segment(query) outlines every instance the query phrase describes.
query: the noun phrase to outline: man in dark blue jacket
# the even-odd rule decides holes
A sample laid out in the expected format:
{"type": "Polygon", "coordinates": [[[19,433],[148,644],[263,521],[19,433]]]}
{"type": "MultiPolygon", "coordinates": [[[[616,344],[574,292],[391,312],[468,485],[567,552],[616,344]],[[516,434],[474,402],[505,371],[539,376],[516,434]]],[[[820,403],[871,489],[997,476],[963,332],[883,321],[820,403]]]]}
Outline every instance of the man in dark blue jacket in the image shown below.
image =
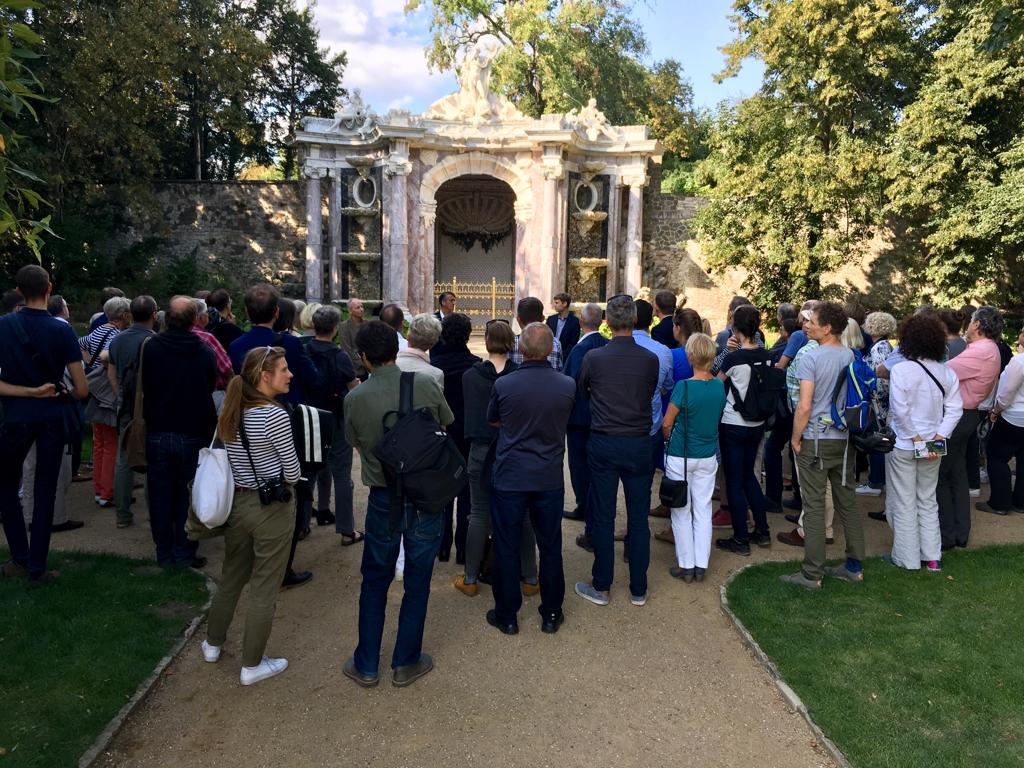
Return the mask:
{"type": "Polygon", "coordinates": [[[561,346],[563,360],[567,359],[569,354],[580,339],[580,324],[578,319],[569,309],[571,298],[568,293],[559,293],[553,297],[553,307],[556,313],[547,318],[547,325],[561,346]]]}
{"type": "MultiPolygon", "coordinates": [[[[589,399],[585,393],[577,391],[577,398],[569,420],[567,432],[567,443],[570,478],[576,500],[576,509],[562,513],[566,519],[586,521],[585,533],[577,537],[577,544],[592,552],[590,541],[590,522],[588,498],[590,483],[586,445],[589,438],[591,418],[589,399]]],[[[567,359],[562,372],[576,381],[585,355],[590,351],[606,345],[607,341],[598,331],[602,318],[602,310],[598,304],[591,303],[584,306],[580,318],[583,335],[567,359]]]]}
{"type": "Polygon", "coordinates": [[[655,340],[671,349],[677,348],[679,344],[673,333],[673,318],[677,302],[675,294],[668,290],[658,291],[654,298],[656,314],[659,321],[650,332],[651,337],[655,340]]]}

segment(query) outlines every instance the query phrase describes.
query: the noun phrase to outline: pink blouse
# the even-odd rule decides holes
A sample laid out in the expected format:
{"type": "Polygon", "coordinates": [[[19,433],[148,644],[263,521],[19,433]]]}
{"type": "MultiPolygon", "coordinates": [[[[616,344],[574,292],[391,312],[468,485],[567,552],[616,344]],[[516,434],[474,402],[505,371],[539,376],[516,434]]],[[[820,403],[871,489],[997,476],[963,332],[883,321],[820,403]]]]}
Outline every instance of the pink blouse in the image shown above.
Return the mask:
{"type": "Polygon", "coordinates": [[[964,351],[946,363],[958,375],[964,410],[976,409],[992,392],[1000,372],[1000,355],[996,342],[987,338],[980,338],[968,344],[964,351]]]}

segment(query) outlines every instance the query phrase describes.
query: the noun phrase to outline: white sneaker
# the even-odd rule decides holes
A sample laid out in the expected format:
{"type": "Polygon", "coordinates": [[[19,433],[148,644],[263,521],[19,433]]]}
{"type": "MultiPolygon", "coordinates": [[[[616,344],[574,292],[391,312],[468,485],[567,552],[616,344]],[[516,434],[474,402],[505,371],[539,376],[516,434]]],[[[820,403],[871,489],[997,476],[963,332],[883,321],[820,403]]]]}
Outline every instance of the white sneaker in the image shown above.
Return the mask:
{"type": "Polygon", "coordinates": [[[260,664],[254,667],[242,667],[240,675],[240,681],[242,685],[251,685],[271,677],[278,675],[287,669],[288,663],[287,659],[281,658],[272,658],[264,656],[260,664]]]}
{"type": "Polygon", "coordinates": [[[969,489],[969,496],[972,498],[976,498],[980,497],[981,493],[980,489],[971,488],[973,489],[969,489]]]}
{"type": "Polygon", "coordinates": [[[989,484],[989,478],[988,473],[986,468],[980,468],[980,482],[984,484],[989,484]]]}
{"type": "Polygon", "coordinates": [[[404,570],[396,568],[395,573],[395,581],[399,582],[403,582],[404,578],[404,570]]]}
{"type": "Polygon", "coordinates": [[[205,640],[202,641],[202,650],[205,661],[211,663],[215,663],[219,660],[221,652],[221,647],[211,645],[205,640]]]}
{"type": "Polygon", "coordinates": [[[855,489],[855,493],[859,495],[880,496],[883,490],[874,488],[867,484],[862,484],[855,489]]]}

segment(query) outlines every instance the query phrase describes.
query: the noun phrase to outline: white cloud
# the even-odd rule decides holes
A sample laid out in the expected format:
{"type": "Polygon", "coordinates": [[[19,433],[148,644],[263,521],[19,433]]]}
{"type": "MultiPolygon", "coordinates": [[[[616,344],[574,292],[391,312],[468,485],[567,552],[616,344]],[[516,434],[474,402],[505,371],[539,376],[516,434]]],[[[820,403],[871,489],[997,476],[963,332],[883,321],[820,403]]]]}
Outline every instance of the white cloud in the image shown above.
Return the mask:
{"type": "Polygon", "coordinates": [[[423,10],[408,16],[404,13],[404,0],[374,0],[369,3],[352,0],[319,0],[315,10],[321,42],[335,51],[346,51],[349,63],[344,73],[343,84],[348,89],[360,88],[364,101],[380,113],[396,107],[421,112],[435,100],[457,89],[453,73],[429,73],[423,49],[429,44],[429,19],[423,10]]]}

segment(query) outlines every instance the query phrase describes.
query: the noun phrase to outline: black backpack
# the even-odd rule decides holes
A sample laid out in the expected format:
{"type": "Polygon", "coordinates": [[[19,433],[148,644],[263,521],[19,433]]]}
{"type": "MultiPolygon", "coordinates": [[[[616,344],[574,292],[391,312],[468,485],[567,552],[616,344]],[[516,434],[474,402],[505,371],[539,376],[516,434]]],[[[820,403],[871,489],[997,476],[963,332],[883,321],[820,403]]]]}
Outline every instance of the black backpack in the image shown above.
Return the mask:
{"type": "Polygon", "coordinates": [[[349,365],[349,380],[355,377],[345,353],[337,347],[327,350],[319,350],[306,343],[306,351],[319,372],[316,385],[307,388],[306,396],[310,404],[320,409],[331,412],[339,425],[344,421],[343,406],[347,388],[342,382],[345,377],[340,367],[345,364],[349,365]],[[339,356],[345,356],[344,363],[339,356]]]}
{"type": "Polygon", "coordinates": [[[428,408],[413,409],[413,390],[414,372],[402,372],[398,411],[388,411],[383,418],[385,432],[380,441],[373,449],[373,454],[380,462],[393,495],[390,519],[392,527],[400,520],[403,500],[412,504],[420,511],[438,513],[463,490],[468,480],[465,462],[454,442],[438,423],[428,408]],[[397,419],[389,429],[387,420],[397,414],[397,419]]]}
{"type": "Polygon", "coordinates": [[[738,390],[729,376],[726,381],[733,395],[735,411],[747,421],[763,421],[768,428],[773,425],[779,412],[782,399],[787,397],[785,372],[772,364],[770,353],[762,350],[764,357],[760,361],[746,364],[750,369],[750,378],[745,399],[741,398],[738,390]]]}

